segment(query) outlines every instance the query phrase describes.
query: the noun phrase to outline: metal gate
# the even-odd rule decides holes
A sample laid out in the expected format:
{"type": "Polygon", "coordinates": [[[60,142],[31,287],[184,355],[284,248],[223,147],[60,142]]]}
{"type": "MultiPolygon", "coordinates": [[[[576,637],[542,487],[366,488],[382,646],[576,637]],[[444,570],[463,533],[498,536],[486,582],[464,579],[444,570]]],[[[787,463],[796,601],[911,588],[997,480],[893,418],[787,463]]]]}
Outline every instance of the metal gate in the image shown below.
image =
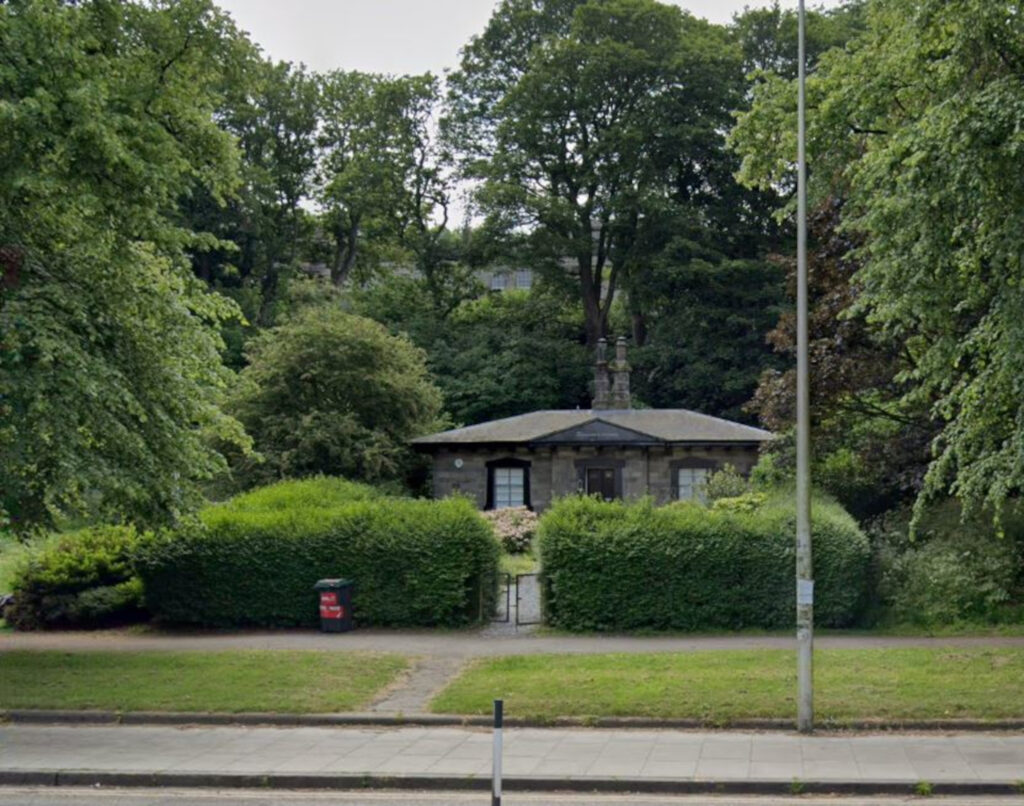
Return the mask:
{"type": "Polygon", "coordinates": [[[491,618],[491,622],[502,623],[509,623],[510,619],[512,600],[511,602],[512,582],[511,575],[506,573],[499,573],[497,583],[497,595],[495,603],[495,608],[491,618]]]}
{"type": "Polygon", "coordinates": [[[515,607],[516,613],[515,624],[520,625],[529,625],[540,624],[543,620],[539,574],[534,573],[516,575],[515,586],[515,607]]]}

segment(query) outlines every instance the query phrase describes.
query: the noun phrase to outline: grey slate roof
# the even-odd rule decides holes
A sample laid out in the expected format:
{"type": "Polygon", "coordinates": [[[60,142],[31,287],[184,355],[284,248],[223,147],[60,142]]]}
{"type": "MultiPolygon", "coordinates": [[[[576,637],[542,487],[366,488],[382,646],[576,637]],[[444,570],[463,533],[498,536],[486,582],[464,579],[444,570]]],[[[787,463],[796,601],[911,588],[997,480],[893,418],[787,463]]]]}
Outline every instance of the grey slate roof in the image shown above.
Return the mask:
{"type": "Polygon", "coordinates": [[[539,411],[442,432],[412,440],[412,445],[421,447],[503,443],[510,444],[556,444],[647,443],[759,443],[771,439],[773,434],[765,430],[683,409],[633,409],[629,410],[551,410],[539,411]]]}

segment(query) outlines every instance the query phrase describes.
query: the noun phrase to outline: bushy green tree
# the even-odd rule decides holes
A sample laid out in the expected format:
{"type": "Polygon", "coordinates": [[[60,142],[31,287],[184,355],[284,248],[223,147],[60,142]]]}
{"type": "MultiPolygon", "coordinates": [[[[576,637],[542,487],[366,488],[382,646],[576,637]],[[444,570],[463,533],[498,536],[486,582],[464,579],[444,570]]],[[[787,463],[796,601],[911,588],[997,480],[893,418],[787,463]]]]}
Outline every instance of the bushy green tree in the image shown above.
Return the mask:
{"type": "Polygon", "coordinates": [[[461,304],[448,320],[443,343],[437,343],[431,355],[431,363],[445,396],[447,409],[458,422],[475,423],[542,409],[587,408],[590,402],[589,382],[592,375],[592,359],[582,344],[583,332],[581,317],[556,297],[539,292],[506,291],[461,304]]]}
{"type": "Polygon", "coordinates": [[[394,77],[358,72],[332,71],[321,78],[321,117],[319,178],[315,197],[322,208],[320,224],[326,243],[326,255],[331,281],[338,287],[346,284],[355,269],[363,267],[362,278],[409,233],[406,228],[416,227],[415,245],[429,248],[425,238],[434,206],[446,207],[443,188],[439,187],[429,148],[427,127],[438,92],[437,81],[431,75],[394,77]]]}
{"type": "MultiPolygon", "coordinates": [[[[861,237],[853,312],[862,312],[877,332],[899,344],[907,365],[897,377],[909,385],[901,402],[926,408],[940,430],[922,496],[952,493],[971,506],[987,505],[999,513],[1001,501],[1024,488],[1024,409],[1018,387],[1024,374],[1024,300],[1021,295],[1024,176],[1019,168],[1024,122],[1024,92],[1019,77],[1024,58],[1024,22],[1015,3],[974,0],[881,0],[868,7],[868,31],[844,50],[824,54],[809,85],[809,137],[813,199],[834,195],[844,198],[843,227],[861,237]]],[[[744,153],[746,178],[768,184],[783,181],[792,168],[792,139],[781,133],[793,130],[793,86],[770,81],[760,87],[753,110],[741,120],[734,138],[744,153]]]]}
{"type": "Polygon", "coordinates": [[[763,370],[781,365],[764,338],[778,317],[783,304],[783,269],[767,260],[725,260],[713,255],[697,254],[683,246],[676,255],[674,249],[650,272],[644,291],[653,302],[645,322],[647,332],[645,343],[630,353],[635,394],[646,404],[658,408],[689,408],[735,420],[752,420],[752,414],[744,409],[754,392],[763,370]]]}
{"type": "Polygon", "coordinates": [[[588,346],[606,334],[615,293],[644,281],[643,221],[658,217],[681,196],[696,197],[708,182],[709,152],[721,152],[732,105],[742,85],[739,50],[724,29],[692,18],[675,7],[649,0],[503,0],[484,31],[464,48],[461,69],[452,75],[447,124],[452,143],[462,151],[465,172],[482,183],[477,197],[492,228],[508,232],[528,231],[531,259],[582,306],[588,346]]]}
{"type": "Polygon", "coordinates": [[[243,459],[236,469],[243,483],[326,474],[373,482],[404,478],[415,462],[407,441],[441,427],[442,396],[427,372],[424,353],[403,337],[390,335],[381,324],[326,304],[304,309],[284,324],[263,332],[249,344],[249,364],[241,373],[230,407],[252,436],[262,461],[243,459]]]}
{"type": "Polygon", "coordinates": [[[539,289],[483,294],[481,284],[469,282],[451,288],[453,303],[449,312],[431,307],[429,286],[422,277],[392,277],[352,295],[355,311],[387,324],[393,332],[405,333],[427,353],[429,367],[443,393],[446,410],[456,423],[472,424],[542,409],[589,407],[592,360],[582,343],[584,338],[582,316],[559,295],[539,289]]]}
{"type": "MultiPolygon", "coordinates": [[[[193,252],[195,275],[238,302],[251,326],[271,326],[286,294],[287,281],[310,248],[312,229],[311,215],[301,205],[311,197],[316,160],[316,139],[320,117],[319,79],[301,66],[266,61],[254,50],[238,61],[236,69],[224,76],[220,102],[214,116],[220,127],[234,137],[240,150],[240,184],[223,204],[200,187],[181,200],[181,213],[194,227],[216,233],[219,241],[201,244],[193,252]]],[[[242,341],[249,332],[236,325],[229,330],[230,364],[240,366],[242,341]]]]}
{"type": "Polygon", "coordinates": [[[152,523],[173,520],[199,503],[199,484],[224,466],[212,440],[244,443],[239,424],[222,413],[217,402],[229,375],[220,363],[218,326],[238,310],[224,298],[207,293],[190,272],[186,250],[204,238],[178,223],[177,201],[198,184],[220,199],[237,181],[235,144],[212,122],[222,78],[250,46],[209,1],[69,4],[50,0],[19,0],[0,6],[0,269],[0,504],[18,531],[27,532],[69,512],[152,523]]]}

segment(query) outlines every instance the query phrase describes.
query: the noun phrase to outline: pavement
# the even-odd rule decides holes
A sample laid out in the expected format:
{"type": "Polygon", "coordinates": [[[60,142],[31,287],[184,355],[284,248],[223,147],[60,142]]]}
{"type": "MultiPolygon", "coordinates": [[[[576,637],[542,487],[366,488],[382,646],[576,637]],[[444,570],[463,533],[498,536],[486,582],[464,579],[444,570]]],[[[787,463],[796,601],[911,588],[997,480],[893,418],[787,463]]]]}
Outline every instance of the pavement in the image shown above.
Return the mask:
{"type": "MultiPolygon", "coordinates": [[[[5,806],[79,806],[97,804],[106,806],[270,806],[447,806],[462,804],[481,806],[489,801],[488,793],[405,791],[322,792],[243,790],[181,790],[101,789],[74,787],[58,789],[48,788],[0,787],[0,805],[5,806]]],[[[517,793],[505,793],[501,806],[891,806],[910,802],[912,797],[874,796],[864,797],[848,796],[839,800],[831,796],[816,797],[730,796],[724,801],[720,795],[649,795],[639,794],[605,795],[590,793],[517,793]]],[[[945,806],[1020,806],[1020,799],[1013,796],[946,796],[934,800],[945,806]]]]}
{"type": "MultiPolygon", "coordinates": [[[[781,794],[788,792],[911,793],[924,781],[935,794],[1024,794],[1024,734],[802,734],[780,733],[525,728],[505,730],[503,764],[506,789],[525,790],[758,793],[781,794]]],[[[336,789],[385,786],[445,790],[486,789],[491,776],[492,734],[488,729],[459,727],[331,728],[99,726],[0,726],[0,784],[147,786],[195,786],[336,789]]]]}
{"type": "MultiPolygon", "coordinates": [[[[251,806],[256,803],[265,806],[420,806],[451,806],[455,804],[482,806],[490,800],[487,793],[404,791],[324,792],[240,790],[185,790],[95,789],[75,787],[56,789],[0,787],[0,805],[5,806],[79,806],[97,804],[105,806],[251,806]]],[[[729,796],[725,801],[720,795],[649,795],[639,794],[605,795],[590,793],[516,793],[504,794],[502,806],[891,806],[910,802],[914,796],[848,796],[840,800],[830,796],[817,797],[729,796]]],[[[946,796],[933,800],[943,806],[1020,806],[1020,799],[1013,796],[946,796]]]]}
{"type": "MultiPolygon", "coordinates": [[[[361,629],[341,634],[326,634],[311,630],[220,632],[134,632],[130,630],[79,632],[0,633],[0,650],[115,651],[211,651],[232,649],[277,650],[379,651],[419,656],[437,656],[451,659],[551,653],[574,654],[687,652],[702,651],[763,649],[795,650],[795,638],[790,635],[721,635],[651,636],[575,635],[526,631],[514,632],[514,628],[498,637],[488,632],[489,628],[454,631],[361,629]]],[[[866,635],[819,635],[815,637],[815,649],[856,649],[930,647],[990,648],[1024,647],[1024,636],[909,637],[866,635]]]]}

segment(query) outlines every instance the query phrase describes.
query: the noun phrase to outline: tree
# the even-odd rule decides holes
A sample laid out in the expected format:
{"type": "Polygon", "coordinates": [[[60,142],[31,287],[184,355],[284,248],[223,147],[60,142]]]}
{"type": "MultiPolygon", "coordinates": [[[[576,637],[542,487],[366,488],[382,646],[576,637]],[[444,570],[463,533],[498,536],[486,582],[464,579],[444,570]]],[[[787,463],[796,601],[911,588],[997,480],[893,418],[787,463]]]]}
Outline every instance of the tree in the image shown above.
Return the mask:
{"type": "Polygon", "coordinates": [[[217,402],[230,374],[220,364],[218,325],[237,313],[234,304],[207,292],[191,275],[185,251],[203,237],[177,224],[176,202],[198,184],[220,200],[237,180],[235,145],[212,121],[221,78],[250,47],[225,17],[207,1],[66,4],[51,0],[18,0],[0,5],[0,210],[0,488],[3,508],[17,531],[29,532],[70,514],[152,523],[171,521],[200,503],[200,484],[223,467],[223,457],[211,447],[214,438],[241,446],[245,441],[238,423],[222,413],[217,402]]]}
{"type": "MultiPolygon", "coordinates": [[[[916,495],[920,491],[935,428],[929,421],[927,407],[901,401],[909,386],[898,378],[910,366],[899,342],[876,332],[863,314],[851,314],[857,292],[851,281],[860,264],[852,254],[858,243],[840,231],[841,202],[833,200],[821,205],[809,221],[812,249],[808,256],[809,280],[809,345],[811,422],[815,440],[813,478],[860,518],[877,515],[916,495]]],[[[765,427],[784,434],[795,423],[796,375],[790,360],[788,370],[770,368],[763,373],[749,410],[757,412],[765,427]]],[[[796,312],[787,308],[767,339],[778,353],[791,358],[796,352],[796,312]]],[[[793,472],[795,464],[795,446],[790,438],[775,443],[779,467],[793,472]]],[[[796,260],[785,259],[790,297],[795,296],[796,260]]]]}
{"type": "Polygon", "coordinates": [[[345,285],[361,256],[368,269],[380,255],[372,250],[397,245],[410,223],[425,225],[438,199],[437,179],[430,174],[429,157],[425,131],[437,91],[436,79],[429,75],[394,78],[365,73],[333,71],[322,78],[322,132],[320,138],[321,155],[317,199],[323,210],[321,222],[329,241],[330,278],[335,285],[345,285]]]}
{"type": "Polygon", "coordinates": [[[781,364],[764,339],[783,306],[783,271],[777,264],[763,260],[727,260],[710,254],[693,254],[677,243],[678,252],[670,250],[663,261],[651,271],[644,290],[654,302],[647,318],[649,328],[646,344],[630,353],[635,396],[654,408],[689,408],[739,421],[750,419],[750,414],[744,410],[764,370],[781,364]]]}
{"type": "Polygon", "coordinates": [[[403,479],[415,464],[407,440],[443,428],[441,394],[428,376],[424,353],[404,338],[390,335],[380,323],[342,311],[337,305],[320,305],[301,310],[292,320],[263,332],[249,344],[249,364],[241,373],[230,406],[252,436],[263,461],[243,460],[236,468],[243,481],[257,483],[279,478],[331,473],[369,482],[403,479]]]}
{"type": "Polygon", "coordinates": [[[642,283],[645,268],[638,228],[644,216],[660,216],[675,190],[698,187],[706,176],[702,155],[709,149],[721,151],[732,108],[730,94],[740,88],[739,53],[725,31],[652,0],[503,0],[485,31],[464,48],[461,69],[451,76],[447,129],[450,140],[462,149],[464,172],[482,183],[478,197],[492,227],[509,232],[528,231],[532,256],[554,285],[573,285],[584,312],[587,344],[593,348],[606,331],[615,292],[642,283]]]}
{"type": "Polygon", "coordinates": [[[428,366],[444,396],[445,409],[456,423],[468,425],[545,408],[589,407],[592,359],[580,342],[584,340],[581,315],[558,295],[535,289],[528,291],[512,290],[484,295],[479,281],[452,289],[450,310],[439,311],[427,303],[431,293],[423,277],[395,276],[353,292],[350,297],[354,311],[386,324],[392,332],[406,334],[427,353],[428,366]]]}
{"type": "Polygon", "coordinates": [[[542,409],[588,408],[590,404],[589,386],[592,375],[592,356],[582,347],[583,332],[581,316],[558,297],[536,291],[506,291],[462,303],[445,322],[444,335],[432,344],[430,365],[445,396],[446,408],[457,422],[472,424],[542,409]]]}
{"type": "MultiPolygon", "coordinates": [[[[1024,487],[1024,412],[1018,386],[1024,374],[1021,259],[1024,177],[1018,169],[1024,98],[1019,78],[1024,61],[1024,20],[1010,2],[886,0],[869,6],[867,32],[844,51],[824,54],[809,89],[812,189],[817,200],[833,194],[845,199],[842,226],[864,244],[854,253],[861,264],[852,281],[858,293],[850,312],[864,316],[875,332],[901,346],[907,365],[896,377],[907,385],[901,404],[926,407],[939,430],[918,511],[930,495],[955,494],[971,508],[987,506],[998,514],[1004,500],[1024,487]]],[[[740,122],[735,141],[744,149],[746,178],[766,183],[779,181],[790,169],[792,152],[769,131],[791,117],[792,87],[769,82],[758,93],[752,111],[740,122]]]]}
{"type": "MultiPolygon", "coordinates": [[[[745,8],[743,12],[734,16],[732,28],[740,43],[743,54],[743,66],[746,73],[765,73],[791,80],[798,76],[798,16],[794,9],[783,10],[776,0],[770,7],[745,8]]],[[[807,10],[806,15],[805,48],[807,63],[813,68],[822,54],[834,47],[842,47],[863,30],[866,5],[865,0],[847,0],[844,4],[833,9],[807,10]]]]}
{"type": "MultiPolygon", "coordinates": [[[[249,320],[261,326],[272,326],[283,291],[282,284],[308,249],[312,234],[308,214],[301,205],[311,197],[316,158],[316,139],[319,121],[319,92],[317,79],[300,66],[266,62],[254,51],[240,62],[239,69],[224,77],[223,95],[214,119],[235,138],[241,152],[241,183],[223,204],[199,187],[182,200],[182,212],[192,227],[216,234],[218,242],[201,244],[193,256],[196,274],[207,283],[238,301],[249,320]]],[[[240,357],[236,346],[234,362],[240,357]]]]}

